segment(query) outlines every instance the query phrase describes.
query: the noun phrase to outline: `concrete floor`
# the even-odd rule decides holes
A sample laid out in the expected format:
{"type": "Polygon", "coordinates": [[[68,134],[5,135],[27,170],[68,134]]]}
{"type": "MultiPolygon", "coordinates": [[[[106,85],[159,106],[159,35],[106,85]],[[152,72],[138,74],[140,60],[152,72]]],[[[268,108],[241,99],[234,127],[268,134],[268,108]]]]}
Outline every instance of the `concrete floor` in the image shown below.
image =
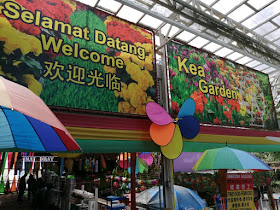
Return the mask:
{"type": "Polygon", "coordinates": [[[27,196],[27,192],[26,192],[23,197],[23,201],[19,202],[17,199],[18,194],[16,193],[10,194],[12,193],[5,195],[6,194],[0,195],[0,209],[3,210],[31,210],[31,201],[28,200],[27,196]]]}

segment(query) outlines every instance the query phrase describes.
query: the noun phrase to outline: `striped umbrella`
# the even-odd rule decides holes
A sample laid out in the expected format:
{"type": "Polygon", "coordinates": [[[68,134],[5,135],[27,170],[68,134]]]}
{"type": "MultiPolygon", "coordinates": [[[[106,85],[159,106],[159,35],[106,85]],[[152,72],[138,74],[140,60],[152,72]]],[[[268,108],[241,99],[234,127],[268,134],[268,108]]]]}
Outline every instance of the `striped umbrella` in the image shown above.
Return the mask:
{"type": "Polygon", "coordinates": [[[207,150],[203,153],[196,163],[193,168],[193,170],[197,171],[202,170],[214,170],[223,169],[252,170],[265,171],[272,170],[268,165],[261,160],[255,156],[247,152],[231,148],[226,146],[226,147],[207,150]]]}
{"type": "Polygon", "coordinates": [[[43,101],[43,100],[25,87],[10,81],[0,76],[0,151],[23,151],[62,152],[79,150],[81,149],[67,130],[43,101]]]}

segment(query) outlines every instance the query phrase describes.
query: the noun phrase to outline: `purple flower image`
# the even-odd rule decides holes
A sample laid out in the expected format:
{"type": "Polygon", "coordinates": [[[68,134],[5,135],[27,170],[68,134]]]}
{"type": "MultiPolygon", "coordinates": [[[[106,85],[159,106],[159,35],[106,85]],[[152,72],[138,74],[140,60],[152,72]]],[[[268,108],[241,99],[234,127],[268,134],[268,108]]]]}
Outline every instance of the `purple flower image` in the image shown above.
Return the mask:
{"type": "Polygon", "coordinates": [[[211,71],[215,71],[217,68],[216,63],[212,61],[208,61],[207,59],[206,64],[211,70],[211,71]]]}
{"type": "Polygon", "coordinates": [[[193,82],[193,85],[196,87],[198,87],[198,82],[193,82]]]}
{"type": "Polygon", "coordinates": [[[170,79],[177,75],[177,73],[173,71],[173,70],[169,68],[169,71],[170,79]]]}

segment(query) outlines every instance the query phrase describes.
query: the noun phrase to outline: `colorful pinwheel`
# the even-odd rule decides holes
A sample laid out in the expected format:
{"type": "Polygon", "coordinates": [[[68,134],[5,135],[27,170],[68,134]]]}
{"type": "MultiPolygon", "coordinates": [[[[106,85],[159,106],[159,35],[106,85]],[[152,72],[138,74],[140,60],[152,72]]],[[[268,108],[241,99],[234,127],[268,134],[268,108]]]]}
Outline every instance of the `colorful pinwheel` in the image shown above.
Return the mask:
{"type": "Polygon", "coordinates": [[[163,155],[169,159],[176,159],[181,153],[183,148],[183,144],[182,135],[188,139],[192,139],[198,134],[199,130],[199,123],[198,119],[193,116],[195,112],[195,103],[193,99],[189,97],[183,104],[175,121],[171,117],[161,106],[154,102],[149,102],[146,106],[146,112],[150,120],[153,122],[150,128],[150,135],[153,141],[160,146],[162,151],[163,155]]]}
{"type": "MultiPolygon", "coordinates": [[[[148,166],[150,166],[153,162],[153,157],[150,152],[142,152],[140,153],[136,153],[136,159],[135,174],[142,173],[145,171],[148,171],[148,166]]],[[[127,166],[127,161],[125,156],[125,165],[121,157],[123,156],[120,156],[119,166],[122,168],[124,167],[126,170],[127,166]]],[[[131,170],[130,164],[129,162],[129,166],[128,170],[130,174],[131,172],[130,173],[131,170]]]]}

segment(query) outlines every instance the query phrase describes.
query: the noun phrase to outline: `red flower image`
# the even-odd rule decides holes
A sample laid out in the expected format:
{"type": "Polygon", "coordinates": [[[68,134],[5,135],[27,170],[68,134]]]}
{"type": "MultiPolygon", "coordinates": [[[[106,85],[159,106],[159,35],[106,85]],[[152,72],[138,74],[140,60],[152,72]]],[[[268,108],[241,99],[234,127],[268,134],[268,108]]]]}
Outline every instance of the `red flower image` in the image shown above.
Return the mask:
{"type": "Polygon", "coordinates": [[[224,99],[220,94],[219,96],[215,96],[216,101],[221,105],[224,106],[225,105],[224,100],[224,99]]]}
{"type": "Polygon", "coordinates": [[[212,121],[217,124],[221,124],[222,123],[220,119],[217,117],[212,121]]]}
{"type": "Polygon", "coordinates": [[[255,113],[256,117],[260,117],[261,113],[259,110],[255,113]]]}
{"type": "Polygon", "coordinates": [[[202,114],[204,110],[204,105],[208,104],[207,103],[207,99],[203,93],[201,91],[197,92],[196,91],[189,97],[192,98],[193,98],[195,102],[196,106],[195,113],[199,112],[198,111],[202,114]]]}
{"type": "Polygon", "coordinates": [[[228,101],[228,105],[229,103],[231,105],[231,109],[234,110],[236,110],[238,113],[240,109],[240,105],[237,100],[229,99],[228,101]]]}
{"type": "Polygon", "coordinates": [[[147,38],[142,36],[140,32],[135,30],[131,28],[129,24],[120,22],[115,20],[112,20],[107,23],[107,35],[115,39],[115,38],[119,38],[122,41],[134,43],[138,42],[142,44],[143,43],[147,43],[151,44],[153,42],[147,38]]]}
{"type": "Polygon", "coordinates": [[[172,110],[175,115],[177,115],[178,114],[180,109],[177,103],[178,102],[172,102],[172,110]]]}
{"type": "Polygon", "coordinates": [[[226,117],[227,118],[229,123],[233,124],[232,114],[232,110],[227,110],[229,111],[225,111],[223,112],[226,117]]]}
{"type": "MultiPolygon", "coordinates": [[[[39,10],[42,12],[42,16],[46,16],[54,20],[58,20],[63,22],[66,23],[70,23],[70,16],[73,11],[72,7],[68,4],[63,1],[52,0],[44,1],[24,0],[17,0],[16,2],[21,5],[25,9],[30,11],[34,14],[35,14],[35,10],[39,10]],[[43,7],[42,11],[39,9],[43,7]]],[[[40,27],[33,24],[27,24],[22,21],[16,20],[9,20],[9,21],[13,27],[17,29],[21,32],[36,36],[40,35],[41,31],[40,27]]]]}

